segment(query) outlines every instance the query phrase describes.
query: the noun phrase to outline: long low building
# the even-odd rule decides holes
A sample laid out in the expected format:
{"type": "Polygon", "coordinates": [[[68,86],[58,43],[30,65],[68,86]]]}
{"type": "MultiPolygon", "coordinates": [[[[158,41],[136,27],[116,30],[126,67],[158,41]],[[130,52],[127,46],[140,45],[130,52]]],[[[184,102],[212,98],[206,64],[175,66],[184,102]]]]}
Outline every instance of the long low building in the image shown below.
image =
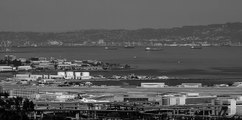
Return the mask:
{"type": "Polygon", "coordinates": [[[202,83],[183,83],[179,86],[181,87],[190,88],[197,88],[202,87],[202,83]]]}
{"type": "Polygon", "coordinates": [[[27,98],[31,98],[31,96],[38,93],[39,91],[39,89],[35,88],[30,88],[22,87],[18,87],[20,88],[15,88],[9,91],[9,95],[11,96],[27,98]]]}
{"type": "Polygon", "coordinates": [[[21,71],[22,70],[31,70],[33,68],[30,66],[18,66],[17,69],[21,71]]]}
{"type": "Polygon", "coordinates": [[[0,72],[8,72],[15,71],[17,69],[15,67],[9,66],[0,66],[0,72]]]}
{"type": "Polygon", "coordinates": [[[141,83],[141,87],[144,88],[163,88],[165,85],[165,83],[141,83]]]}
{"type": "Polygon", "coordinates": [[[21,71],[30,70],[33,68],[30,66],[19,66],[16,68],[17,67],[7,66],[0,66],[0,72],[10,72],[18,70],[21,71]]]}

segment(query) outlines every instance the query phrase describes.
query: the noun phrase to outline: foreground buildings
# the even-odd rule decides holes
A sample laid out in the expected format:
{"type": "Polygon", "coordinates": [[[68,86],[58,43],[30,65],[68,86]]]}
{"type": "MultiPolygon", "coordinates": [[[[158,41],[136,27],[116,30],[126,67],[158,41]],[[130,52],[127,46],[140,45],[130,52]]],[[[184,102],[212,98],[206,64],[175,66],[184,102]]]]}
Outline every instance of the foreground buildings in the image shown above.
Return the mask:
{"type": "Polygon", "coordinates": [[[119,86],[101,86],[85,85],[76,87],[72,86],[58,86],[50,85],[16,84],[12,81],[1,82],[1,92],[5,92],[9,93],[10,97],[20,97],[27,98],[33,101],[35,105],[35,111],[32,116],[36,118],[44,118],[45,114],[49,115],[48,111],[51,113],[56,113],[65,111],[75,113],[75,115],[69,115],[74,119],[79,119],[87,117],[100,119],[104,119],[104,116],[110,113],[121,114],[121,113],[126,115],[116,117],[120,119],[123,117],[131,117],[130,114],[134,114],[140,117],[134,119],[161,119],[165,117],[170,117],[176,119],[180,119],[181,116],[191,119],[195,117],[216,119],[223,118],[239,117],[242,113],[241,109],[242,97],[238,90],[242,89],[236,86],[224,87],[204,87],[199,83],[184,83],[179,86],[168,86],[163,83],[143,83],[135,88],[123,88],[119,86]],[[227,91],[234,92],[234,94],[228,94],[230,93],[227,91]],[[228,92],[221,92],[223,89],[228,92]],[[198,92],[191,92],[196,91],[198,92]]]}

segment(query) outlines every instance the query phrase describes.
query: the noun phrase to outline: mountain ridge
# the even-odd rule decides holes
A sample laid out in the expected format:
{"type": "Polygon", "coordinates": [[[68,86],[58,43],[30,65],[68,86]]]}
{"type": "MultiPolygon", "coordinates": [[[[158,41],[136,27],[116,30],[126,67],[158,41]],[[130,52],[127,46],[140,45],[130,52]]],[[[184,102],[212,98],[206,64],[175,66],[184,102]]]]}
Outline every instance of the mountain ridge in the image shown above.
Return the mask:
{"type": "Polygon", "coordinates": [[[157,29],[151,28],[145,28],[133,30],[119,29],[111,29],[113,30],[105,29],[98,29],[82,30],[62,32],[16,32],[4,31],[0,32],[0,41],[8,44],[12,46],[34,46],[32,45],[41,46],[59,45],[57,46],[68,45],[122,45],[128,42],[134,42],[138,45],[142,45],[149,44],[150,42],[163,44],[182,43],[190,43],[194,42],[199,43],[213,43],[224,44],[242,42],[242,22],[234,22],[236,23],[214,24],[204,25],[188,26],[169,28],[161,28],[157,29]]]}

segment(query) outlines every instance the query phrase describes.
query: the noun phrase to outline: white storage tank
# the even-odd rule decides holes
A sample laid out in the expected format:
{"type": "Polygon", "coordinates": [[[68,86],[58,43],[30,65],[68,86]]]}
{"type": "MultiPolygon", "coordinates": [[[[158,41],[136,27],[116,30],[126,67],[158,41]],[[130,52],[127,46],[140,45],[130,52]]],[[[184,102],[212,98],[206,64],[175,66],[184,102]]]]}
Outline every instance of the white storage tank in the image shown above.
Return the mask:
{"type": "Polygon", "coordinates": [[[91,79],[90,73],[88,72],[82,72],[81,80],[82,79],[91,79]]]}
{"type": "Polygon", "coordinates": [[[82,72],[82,76],[90,76],[90,73],[88,72],[82,72]]]}
{"type": "Polygon", "coordinates": [[[66,79],[74,79],[74,72],[73,71],[70,71],[66,72],[66,79]]]}
{"type": "Polygon", "coordinates": [[[73,77],[74,75],[75,74],[71,71],[67,71],[69,72],[66,72],[66,76],[69,77],[73,77]]]}
{"type": "Polygon", "coordinates": [[[75,72],[75,79],[80,79],[82,75],[82,73],[80,72],[75,72]]]}
{"type": "Polygon", "coordinates": [[[65,77],[66,76],[65,72],[58,72],[57,75],[60,76],[65,77]]]}

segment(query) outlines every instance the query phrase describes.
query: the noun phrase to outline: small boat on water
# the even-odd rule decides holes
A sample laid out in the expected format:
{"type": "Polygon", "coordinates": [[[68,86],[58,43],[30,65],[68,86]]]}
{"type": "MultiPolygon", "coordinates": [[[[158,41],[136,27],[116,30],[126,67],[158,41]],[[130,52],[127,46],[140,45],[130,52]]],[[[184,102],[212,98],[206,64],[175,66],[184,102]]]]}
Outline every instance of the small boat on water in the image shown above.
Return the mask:
{"type": "Polygon", "coordinates": [[[202,49],[202,46],[198,45],[200,46],[191,46],[191,49],[202,49]]]}
{"type": "Polygon", "coordinates": [[[145,51],[161,51],[163,49],[156,47],[147,47],[146,46],[145,51]]]}
{"type": "Polygon", "coordinates": [[[125,45],[124,48],[135,48],[135,46],[129,45],[125,45]]]}
{"type": "Polygon", "coordinates": [[[103,49],[108,50],[117,50],[119,48],[115,47],[106,47],[103,49]]]}

